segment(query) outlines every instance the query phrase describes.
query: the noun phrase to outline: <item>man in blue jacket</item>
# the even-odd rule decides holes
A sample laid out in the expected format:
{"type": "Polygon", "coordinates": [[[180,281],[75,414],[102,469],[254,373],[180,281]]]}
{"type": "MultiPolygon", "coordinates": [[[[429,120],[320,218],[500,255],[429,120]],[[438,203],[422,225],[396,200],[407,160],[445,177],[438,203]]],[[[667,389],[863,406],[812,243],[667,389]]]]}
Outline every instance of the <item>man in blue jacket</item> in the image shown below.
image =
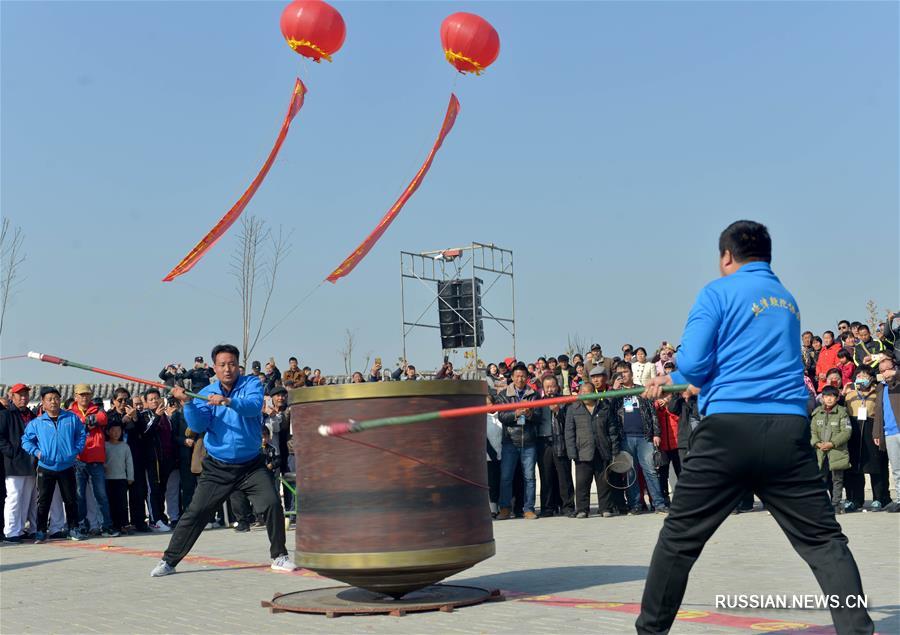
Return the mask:
{"type": "Polygon", "coordinates": [[[199,392],[209,400],[191,399],[180,386],[173,388],[171,395],[184,403],[183,414],[190,429],[199,434],[205,433],[204,442],[208,455],[203,461],[202,470],[190,505],[179,520],[163,558],[150,574],[153,578],[175,573],[175,567],[187,555],[213,514],[233,491],[239,490],[248,496],[256,512],[265,515],[273,570],[292,571],[297,568],[290,558],[286,547],[284,515],[262,452],[262,428],[263,384],[254,376],[242,376],[239,371],[239,351],[235,346],[223,344],[215,346],[211,355],[217,380],[199,392]]]}
{"type": "Polygon", "coordinates": [[[28,424],[21,439],[21,446],[23,450],[38,460],[37,477],[38,500],[37,525],[34,543],[45,542],[51,504],[55,488],[58,483],[63,502],[71,541],[85,538],[78,528],[78,511],[76,491],[75,463],[76,457],[84,448],[86,440],[86,428],[73,412],[60,409],[60,392],[50,385],[40,389],[42,414],[28,424]]]}
{"type": "Polygon", "coordinates": [[[699,406],[703,419],[694,431],[670,509],[653,554],[636,627],[639,633],[668,633],[681,603],[690,570],[709,538],[736,506],[749,487],[763,502],[800,556],[809,564],[825,595],[840,597],[841,606],[830,609],[837,633],[872,633],[874,628],[866,610],[844,599],[863,596],[860,574],[825,492],[811,443],[800,349],[800,312],[795,300],[771,270],[771,239],[765,226],[751,221],[737,221],[721,232],[719,246],[721,278],[703,287],[688,317],[677,358],[677,372],[653,379],[643,396],[658,399],[663,384],[688,383],[700,389],[699,406]]]}

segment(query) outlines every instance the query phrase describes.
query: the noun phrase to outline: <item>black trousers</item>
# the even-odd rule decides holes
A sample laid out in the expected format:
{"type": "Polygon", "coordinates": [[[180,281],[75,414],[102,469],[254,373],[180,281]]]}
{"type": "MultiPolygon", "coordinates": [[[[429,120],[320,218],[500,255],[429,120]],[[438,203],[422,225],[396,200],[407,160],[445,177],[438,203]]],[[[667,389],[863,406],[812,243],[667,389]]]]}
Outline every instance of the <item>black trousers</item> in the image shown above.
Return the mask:
{"type": "Polygon", "coordinates": [[[556,513],[560,506],[560,499],[559,488],[552,444],[552,440],[540,436],[536,445],[536,463],[540,480],[540,506],[542,514],[556,513]]]}
{"type": "MultiPolygon", "coordinates": [[[[748,489],[761,499],[797,552],[810,566],[824,594],[842,597],[864,595],[858,569],[822,484],[814,451],[810,444],[810,427],[807,417],[785,415],[717,414],[706,417],[692,433],[690,452],[686,459],[669,514],[664,522],[653,555],[642,600],[641,613],[636,623],[637,633],[668,633],[681,604],[690,571],[706,543],[748,489]]],[[[874,626],[865,608],[831,608],[835,629],[840,635],[872,633],[874,626]]]]}
{"type": "Polygon", "coordinates": [[[574,512],[575,508],[575,502],[574,497],[575,491],[572,473],[572,461],[566,457],[559,457],[554,454],[553,459],[556,472],[556,479],[559,496],[559,507],[562,514],[568,514],[574,512]]]}
{"type": "Polygon", "coordinates": [[[128,486],[128,490],[130,517],[131,525],[138,529],[142,529],[147,527],[146,514],[147,485],[145,476],[146,470],[146,464],[143,460],[142,450],[139,446],[129,444],[132,454],[135,479],[132,484],[128,486]]]}
{"type": "Polygon", "coordinates": [[[590,492],[592,480],[596,483],[598,500],[598,514],[610,510],[610,488],[606,478],[606,470],[607,464],[596,452],[592,461],[575,461],[575,500],[576,512],[590,513],[590,492]]]}
{"type": "Polygon", "coordinates": [[[166,522],[168,519],[165,513],[165,495],[168,479],[170,474],[173,470],[174,466],[171,462],[161,461],[154,457],[148,458],[146,466],[146,476],[149,487],[149,509],[150,513],[149,517],[151,523],[161,520],[166,522]]]}
{"type": "Polygon", "coordinates": [[[612,471],[608,471],[605,479],[610,487],[610,511],[614,510],[621,514],[627,513],[628,509],[625,493],[626,487],[630,479],[638,477],[632,471],[628,474],[620,474],[612,471]]]}
{"type": "Polygon", "coordinates": [[[190,469],[190,465],[182,465],[179,466],[180,484],[180,514],[184,512],[189,506],[193,497],[197,482],[197,475],[193,474],[190,469]]]}
{"type": "Polygon", "coordinates": [[[670,505],[671,501],[669,482],[669,476],[670,470],[669,463],[675,471],[676,478],[680,477],[681,469],[681,460],[679,452],[676,448],[675,450],[662,451],[668,459],[668,463],[660,468],[658,476],[660,484],[660,488],[667,505],[670,505]]]}
{"type": "Polygon", "coordinates": [[[492,461],[487,461],[487,471],[489,494],[489,502],[495,505],[499,505],[499,497],[501,476],[500,463],[499,459],[492,461]]]}
{"type": "Polygon", "coordinates": [[[77,504],[75,471],[74,466],[65,470],[59,471],[48,470],[38,466],[37,477],[38,500],[37,519],[37,530],[43,532],[47,531],[50,508],[55,488],[58,483],[65,511],[67,526],[72,529],[78,526],[78,509],[77,504]]]}
{"type": "Polygon", "coordinates": [[[127,480],[123,479],[106,479],[106,486],[113,528],[120,530],[128,524],[128,504],[127,495],[128,487],[127,480]]]}
{"type": "Polygon", "coordinates": [[[169,545],[162,558],[171,566],[175,567],[189,552],[217,508],[235,491],[240,491],[248,496],[256,511],[265,515],[267,531],[270,543],[270,554],[273,559],[288,554],[285,541],[285,523],[280,498],[276,495],[271,474],[265,467],[265,458],[261,455],[246,464],[227,464],[208,456],[203,461],[202,471],[191,504],[181,517],[174,530],[169,545]]]}
{"type": "Polygon", "coordinates": [[[228,498],[230,505],[230,517],[233,523],[234,521],[251,524],[255,521],[254,514],[255,510],[251,507],[251,502],[246,493],[238,489],[232,492],[228,498]]]}

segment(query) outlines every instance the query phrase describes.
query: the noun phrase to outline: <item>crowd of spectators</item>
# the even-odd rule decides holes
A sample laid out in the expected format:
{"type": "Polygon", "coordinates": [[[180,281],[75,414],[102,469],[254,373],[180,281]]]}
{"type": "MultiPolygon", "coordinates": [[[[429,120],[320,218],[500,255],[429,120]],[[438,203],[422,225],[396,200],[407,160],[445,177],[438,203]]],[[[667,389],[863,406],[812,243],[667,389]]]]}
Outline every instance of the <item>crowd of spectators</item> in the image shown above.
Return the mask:
{"type": "MultiPolygon", "coordinates": [[[[487,415],[487,476],[491,513],[498,520],[559,515],[585,519],[591,514],[591,489],[596,486],[598,516],[666,512],[678,485],[669,485],[689,456],[691,431],[703,423],[695,387],[651,401],[640,395],[577,401],[566,405],[530,408],[527,403],[541,398],[640,387],[658,375],[671,374],[677,365],[677,348],[665,341],[652,351],[625,343],[612,358],[596,343],[584,354],[574,352],[524,363],[511,357],[483,369],[491,404],[521,402],[522,407],[487,415]]],[[[74,398],[61,402],[57,388],[43,386],[37,406],[30,406],[30,386],[16,383],[0,401],[0,453],[3,457],[2,524],[6,543],[57,538],[81,540],[93,535],[115,537],[124,533],[169,531],[190,503],[201,468],[204,438],[189,429],[178,401],[151,387],[138,395],[118,386],[107,408],[87,384],[76,385],[74,398]]],[[[896,375],[895,316],[891,313],[873,334],[867,324],[841,320],[837,332],[803,333],[800,358],[808,392],[812,444],[837,513],[899,509],[890,497],[890,475],[893,471],[895,496],[900,483],[900,384],[896,375]],[[872,491],[866,507],[866,475],[872,491]]],[[[259,447],[288,513],[298,510],[291,478],[295,468],[287,390],[327,385],[321,370],[301,366],[294,356],[282,372],[272,357],[263,365],[253,360],[249,371],[266,386],[259,447]]],[[[214,371],[198,356],[189,370],[174,362],[158,373],[165,385],[200,390],[214,380],[214,371]]],[[[210,529],[230,524],[240,533],[259,523],[246,497],[237,491],[206,525],[210,529]]],[[[370,369],[352,374],[351,383],[424,380],[414,365],[404,362],[387,372],[378,358],[370,369]]],[[[455,380],[461,378],[447,357],[431,380],[455,380]]],[[[735,513],[754,508],[753,492],[746,492],[736,504],[735,513]]]]}

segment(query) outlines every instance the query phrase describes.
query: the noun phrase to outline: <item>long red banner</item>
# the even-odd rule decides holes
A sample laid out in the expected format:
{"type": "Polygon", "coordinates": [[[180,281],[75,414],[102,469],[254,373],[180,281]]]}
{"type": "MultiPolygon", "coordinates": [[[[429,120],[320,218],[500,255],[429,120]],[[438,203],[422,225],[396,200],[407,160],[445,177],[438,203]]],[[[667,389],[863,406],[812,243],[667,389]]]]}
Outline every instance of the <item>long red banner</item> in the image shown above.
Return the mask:
{"type": "Polygon", "coordinates": [[[397,200],[384,216],[373,232],[325,279],[333,284],[340,278],[348,275],[367,254],[385,232],[409,199],[417,190],[421,184],[444,140],[451,130],[461,107],[455,94],[451,94],[449,105],[439,134],[425,161],[410,183],[397,200]]]}
{"type": "Polygon", "coordinates": [[[169,273],[162,281],[166,282],[171,281],[190,270],[202,257],[225,233],[241,214],[262,183],[275,160],[288,133],[291,122],[302,107],[307,89],[301,80],[297,78],[294,86],[288,111],[274,145],[260,171],[247,189],[234,205],[218,222],[169,273]]]}

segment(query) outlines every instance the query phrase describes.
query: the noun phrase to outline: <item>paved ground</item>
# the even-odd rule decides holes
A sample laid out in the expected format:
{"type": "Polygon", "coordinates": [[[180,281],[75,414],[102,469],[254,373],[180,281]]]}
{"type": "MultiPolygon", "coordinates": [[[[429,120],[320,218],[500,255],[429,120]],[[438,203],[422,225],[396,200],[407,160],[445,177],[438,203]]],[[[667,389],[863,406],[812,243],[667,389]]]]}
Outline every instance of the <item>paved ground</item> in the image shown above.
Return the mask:
{"type": "MultiPolygon", "coordinates": [[[[306,572],[276,573],[267,569],[267,540],[263,530],[239,535],[228,529],[206,531],[177,575],[153,580],[148,575],[168,541],[167,534],[42,544],[0,546],[0,630],[4,633],[188,633],[426,633],[601,633],[632,632],[650,553],[662,521],[661,515],[617,518],[514,520],[495,523],[497,556],[453,578],[456,582],[499,588],[509,595],[507,601],[465,608],[452,613],[411,614],[401,618],[384,616],[328,618],[293,614],[271,614],[259,605],[277,593],[333,585],[306,572]]],[[[716,610],[715,594],[818,594],[816,581],[766,512],[756,512],[728,518],[695,567],[675,633],[801,632],[830,634],[830,614],[820,610],[716,610]]],[[[840,518],[861,568],[871,611],[879,633],[900,633],[900,514],[860,513],[840,518]]]]}

